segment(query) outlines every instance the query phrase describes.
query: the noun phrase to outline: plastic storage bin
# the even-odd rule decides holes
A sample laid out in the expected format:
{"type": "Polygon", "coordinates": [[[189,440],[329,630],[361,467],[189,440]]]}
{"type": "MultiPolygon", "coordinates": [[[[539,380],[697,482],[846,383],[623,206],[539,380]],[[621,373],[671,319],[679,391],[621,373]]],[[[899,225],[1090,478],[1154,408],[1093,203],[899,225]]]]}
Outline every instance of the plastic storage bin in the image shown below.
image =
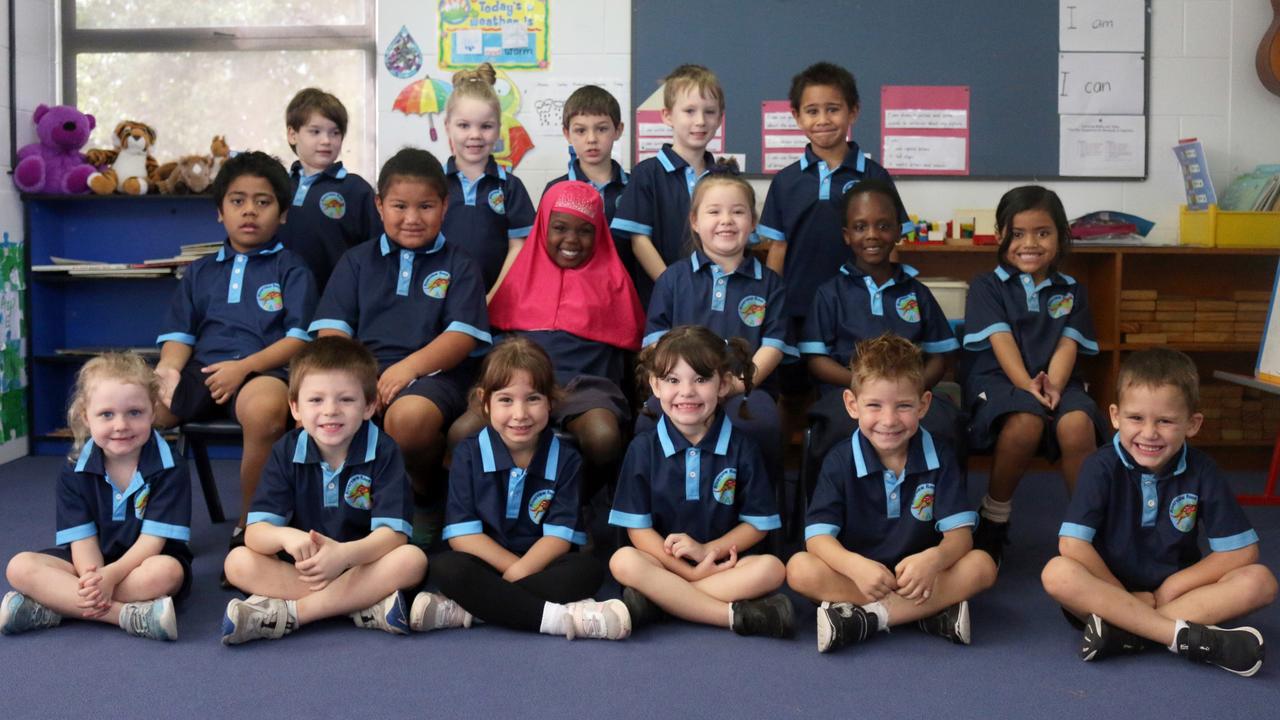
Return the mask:
{"type": "Polygon", "coordinates": [[[1211,247],[1280,247],[1280,212],[1220,211],[1216,205],[1211,205],[1207,211],[1189,211],[1184,205],[1180,209],[1180,244],[1211,247]]]}

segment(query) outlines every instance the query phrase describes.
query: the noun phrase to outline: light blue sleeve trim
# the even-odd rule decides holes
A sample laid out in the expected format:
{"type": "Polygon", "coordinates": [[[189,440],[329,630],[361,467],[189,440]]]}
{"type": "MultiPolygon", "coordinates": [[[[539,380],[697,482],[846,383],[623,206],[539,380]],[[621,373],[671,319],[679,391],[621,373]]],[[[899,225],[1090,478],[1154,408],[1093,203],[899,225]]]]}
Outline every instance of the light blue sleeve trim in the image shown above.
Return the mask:
{"type": "Polygon", "coordinates": [[[805,531],[805,541],[819,535],[829,535],[835,537],[839,535],[841,527],[837,525],[824,523],[817,523],[806,526],[805,531]]]}
{"type": "Polygon", "coordinates": [[[1259,542],[1259,537],[1257,533],[1253,528],[1248,530],[1225,538],[1209,538],[1209,545],[1212,552],[1226,552],[1240,549],[1259,542]]]}
{"type": "Polygon", "coordinates": [[[1075,538],[1091,544],[1096,534],[1096,529],[1075,523],[1065,522],[1061,525],[1058,536],[1075,538]]]}
{"type": "Polygon", "coordinates": [[[508,239],[523,239],[530,235],[533,225],[517,228],[508,229],[508,239]]]}
{"type": "Polygon", "coordinates": [[[194,346],[196,343],[196,337],[191,334],[176,332],[159,335],[156,340],[156,344],[160,345],[166,342],[177,342],[185,345],[194,346]]]}
{"type": "Polygon", "coordinates": [[[781,528],[781,520],[778,514],[766,516],[760,516],[740,515],[739,519],[760,531],[765,532],[781,528]]]}
{"type": "Polygon", "coordinates": [[[333,319],[316,319],[308,328],[308,332],[315,333],[327,329],[342,332],[353,338],[355,337],[355,333],[352,327],[344,321],[333,319]]]}
{"type": "Polygon", "coordinates": [[[246,522],[246,525],[263,522],[279,527],[286,525],[286,517],[277,514],[265,512],[249,512],[246,522]]]}
{"type": "Polygon", "coordinates": [[[665,330],[660,330],[647,334],[642,340],[642,347],[647,347],[651,344],[658,341],[658,340],[669,331],[665,330]]]}
{"type": "Polygon", "coordinates": [[[442,540],[447,540],[456,537],[479,534],[483,534],[483,525],[481,521],[476,520],[461,523],[457,523],[445,526],[442,533],[442,540]]]}
{"type": "Polygon", "coordinates": [[[771,227],[759,223],[755,231],[762,237],[777,242],[786,242],[786,237],[784,233],[771,227]]]}
{"type": "Polygon", "coordinates": [[[385,517],[375,517],[371,519],[370,531],[383,527],[387,527],[394,531],[411,538],[413,534],[411,523],[406,521],[401,518],[385,517]]]}
{"type": "Polygon", "coordinates": [[[1063,327],[1062,335],[1075,341],[1079,346],[1082,352],[1089,355],[1099,354],[1099,347],[1096,341],[1085,338],[1080,332],[1073,328],[1069,327],[1063,327]]]}
{"type": "Polygon", "coordinates": [[[653,237],[653,227],[636,222],[615,217],[610,226],[612,229],[630,233],[653,237]]]}
{"type": "Polygon", "coordinates": [[[920,344],[923,352],[930,354],[938,354],[955,351],[961,348],[959,341],[954,338],[950,338],[945,340],[924,342],[920,344]]]}
{"type": "MultiPolygon", "coordinates": [[[[766,347],[774,348],[786,354],[789,348],[784,341],[773,338],[766,338],[761,338],[761,346],[766,347]]],[[[790,349],[794,351],[794,347],[790,349]]]]}
{"type": "Polygon", "coordinates": [[[824,342],[810,341],[797,343],[797,347],[799,354],[821,355],[825,355],[829,356],[831,353],[830,349],[824,342]]]}
{"type": "Polygon", "coordinates": [[[543,523],[543,532],[544,536],[555,537],[566,541],[572,544],[576,544],[580,545],[585,544],[585,533],[576,532],[571,528],[563,526],[543,523]],[[581,535],[581,540],[578,539],[581,535]]]}
{"type": "Polygon", "coordinates": [[[453,321],[445,328],[445,332],[459,332],[470,336],[485,344],[492,345],[492,338],[491,334],[468,324],[457,321],[453,321]]]}
{"type": "Polygon", "coordinates": [[[291,338],[298,339],[304,342],[311,342],[313,338],[311,336],[306,330],[299,328],[294,328],[287,331],[286,336],[291,338]]]}
{"type": "Polygon", "coordinates": [[[140,533],[185,542],[189,542],[190,538],[190,528],[186,526],[168,524],[150,520],[143,520],[140,533]]]}
{"type": "Polygon", "coordinates": [[[60,531],[56,532],[55,545],[63,545],[93,536],[97,534],[96,523],[90,522],[78,526],[60,531]]]}
{"type": "Polygon", "coordinates": [[[968,350],[986,350],[990,345],[988,339],[991,335],[1001,332],[1013,333],[1010,325],[1006,323],[995,323],[976,333],[969,333],[964,336],[963,347],[968,350]]]}
{"type": "Polygon", "coordinates": [[[947,532],[954,529],[967,526],[971,527],[976,525],[978,520],[977,513],[972,511],[957,513],[937,521],[935,528],[938,532],[947,532]]]}
{"type": "Polygon", "coordinates": [[[611,510],[609,518],[609,524],[629,528],[637,529],[652,528],[652,518],[650,514],[636,514],[628,513],[616,510],[611,510]]]}

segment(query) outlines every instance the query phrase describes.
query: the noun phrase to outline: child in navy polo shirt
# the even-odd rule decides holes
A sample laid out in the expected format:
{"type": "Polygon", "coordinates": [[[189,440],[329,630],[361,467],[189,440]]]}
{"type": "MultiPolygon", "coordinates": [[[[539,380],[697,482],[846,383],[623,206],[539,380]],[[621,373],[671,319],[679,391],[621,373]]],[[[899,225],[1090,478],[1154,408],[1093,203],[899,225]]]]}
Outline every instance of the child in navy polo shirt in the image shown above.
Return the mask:
{"type": "Polygon", "coordinates": [[[507,272],[532,228],[535,209],[522,181],[495,161],[492,154],[501,134],[501,103],[495,90],[496,72],[488,62],[473,69],[460,71],[453,76],[454,88],[446,103],[446,131],[454,154],[447,162],[448,211],[444,221],[444,233],[474,260],[481,273],[486,292],[491,295],[507,272]]]}
{"type": "Polygon", "coordinates": [[[0,633],[9,634],[56,626],[66,617],[112,623],[134,636],[162,640],[178,639],[174,603],[186,595],[191,587],[190,516],[190,485],[185,462],[177,462],[165,441],[152,429],[153,411],[159,401],[159,382],[151,369],[138,355],[109,353],[88,361],[78,374],[67,418],[75,440],[70,457],[57,482],[56,548],[16,554],[7,566],[7,578],[14,589],[0,601],[0,633]]]}
{"type": "Polygon", "coordinates": [[[442,593],[419,593],[412,607],[411,628],[420,631],[470,626],[472,613],[486,622],[529,632],[617,640],[629,636],[630,622],[626,607],[620,600],[590,601],[604,579],[603,566],[589,553],[571,551],[586,542],[579,511],[581,457],[570,445],[563,444],[548,427],[558,396],[553,365],[546,352],[532,340],[516,336],[501,343],[486,357],[477,386],[477,398],[487,425],[454,448],[444,537],[452,549],[433,558],[431,577],[442,593]]]}
{"type": "MultiPolygon", "coordinates": [[[[567,174],[551,180],[544,189],[543,195],[555,184],[568,180],[588,182],[601,194],[606,220],[612,223],[622,193],[631,177],[612,157],[613,144],[621,137],[624,126],[618,101],[606,90],[593,84],[577,88],[566,100],[562,112],[564,137],[570,144],[570,156],[567,174]]],[[[615,243],[621,260],[629,273],[634,273],[635,262],[628,243],[615,243]]]]}
{"type": "Polygon", "coordinates": [[[316,279],[318,291],[322,292],[337,261],[347,249],[382,234],[381,222],[375,210],[373,189],[362,177],[346,170],[339,159],[348,124],[347,110],[338,98],[317,88],[306,88],[295,95],[286,109],[286,121],[289,144],[299,159],[289,169],[293,192],[287,224],[282,226],[279,234],[286,247],[302,257],[316,279]]]}
{"type": "Polygon", "coordinates": [[[1100,448],[1085,461],[1059,533],[1059,556],[1052,559],[1041,574],[1045,589],[1084,633],[1080,656],[1085,661],[1162,646],[1193,661],[1211,663],[1239,675],[1251,676],[1261,668],[1264,651],[1262,635],[1253,627],[1220,628],[1215,625],[1267,606],[1275,597],[1278,583],[1270,570],[1259,562],[1258,538],[1214,461],[1185,442],[1199,431],[1204,416],[1197,412],[1199,381],[1197,368],[1187,355],[1165,347],[1131,353],[1121,366],[1117,385],[1118,403],[1110,406],[1111,423],[1117,432],[1111,445],[1100,448]],[[1197,526],[1203,527],[1210,552],[1203,557],[1197,539],[1197,526]]]}
{"type": "Polygon", "coordinates": [[[664,618],[668,613],[689,621],[729,628],[739,634],[789,638],[794,632],[793,607],[785,594],[775,593],[785,579],[785,566],[771,554],[744,554],[782,524],[759,451],[747,435],[735,429],[719,405],[738,379],[750,390],[753,369],[746,341],[736,338],[727,342],[702,326],[677,326],[640,354],[641,374],[661,403],[662,415],[654,429],[637,435],[626,453],[609,522],[625,529],[633,546],[619,549],[610,560],[611,573],[624,588],[623,596],[633,627],[664,618]]]}
{"type": "MultiPolygon", "coordinates": [[[[199,259],[185,270],[157,340],[162,352],[155,371],[161,381],[163,406],[157,409],[157,423],[167,428],[184,421],[232,416],[243,426],[243,451],[240,469],[241,507],[247,510],[272,444],[286,432],[288,420],[287,363],[310,339],[307,328],[317,301],[313,276],[301,259],[285,248],[276,235],[289,207],[289,178],[277,161],[261,152],[246,152],[227,160],[211,187],[228,238],[219,253],[199,259]]],[[[238,545],[246,516],[242,513],[230,545],[238,545]]]]}
{"type": "Polygon", "coordinates": [[[972,528],[978,519],[968,504],[965,481],[952,451],[920,426],[932,398],[924,383],[925,368],[920,349],[903,337],[887,334],[858,344],[850,388],[842,394],[848,414],[858,422],[853,435],[827,455],[806,518],[806,551],[795,554],[787,565],[788,581],[793,589],[821,604],[817,612],[818,651],[825,652],[868,639],[875,631],[914,621],[924,631],[964,645],[971,641],[968,599],[994,584],[997,567],[988,555],[972,548],[972,528]]]}
{"type": "Polygon", "coordinates": [[[964,351],[961,366],[972,448],[995,448],[988,489],[979,511],[983,519],[975,534],[975,547],[989,551],[999,563],[1007,535],[1014,491],[1036,453],[1043,451],[1051,461],[1062,457],[1062,470],[1068,493],[1073,491],[1080,466],[1104,435],[1102,416],[1075,369],[1078,354],[1095,355],[1099,350],[1084,287],[1058,269],[1070,248],[1069,223],[1057,194],[1040,186],[1021,186],[1004,194],[995,213],[1000,241],[996,270],[978,276],[969,286],[966,301],[964,351]]]}
{"type": "Polygon", "coordinates": [[[320,338],[297,355],[290,367],[290,411],[301,426],[276,443],[251,507],[244,546],[234,549],[224,561],[227,580],[251,595],[247,600],[233,599],[227,606],[222,624],[222,644],[231,645],[259,639],[277,639],[312,621],[349,614],[357,626],[401,635],[409,630],[401,590],[419,585],[428,566],[424,552],[407,542],[411,534],[412,494],[397,445],[371,422],[377,399],[377,362],[369,351],[349,338],[320,338]]]}
{"type": "MultiPolygon", "coordinates": [[[[818,287],[800,337],[799,350],[806,357],[811,374],[820,382],[819,399],[810,410],[810,417],[815,423],[811,446],[816,457],[824,457],[831,447],[854,431],[857,422],[847,414],[842,392],[849,387],[858,343],[888,332],[910,340],[926,353],[923,380],[930,391],[945,374],[945,356],[961,348],[937,300],[925,284],[916,279],[917,272],[912,266],[891,262],[891,255],[899,236],[901,205],[895,186],[885,180],[867,179],[855,186],[840,200],[844,239],[848,249],[838,274],[818,287]]],[[[954,449],[963,463],[964,426],[959,409],[949,398],[934,395],[923,422],[925,429],[954,449]]]]}
{"type": "Polygon", "coordinates": [[[309,328],[320,335],[343,335],[358,339],[371,350],[378,362],[377,406],[383,413],[384,426],[403,453],[420,511],[413,522],[420,531],[415,543],[430,544],[429,506],[442,500],[445,488],[440,466],[446,429],[466,410],[466,391],[472,380],[474,365],[467,357],[491,343],[481,275],[475,263],[440,231],[448,199],[448,185],[439,161],[427,151],[405,147],[386,161],[379,175],[376,205],[386,230],[378,241],[359,245],[342,255],[309,328]]]}
{"type": "Polygon", "coordinates": [[[706,149],[719,128],[725,105],[724,92],[716,76],[707,68],[697,65],[681,65],[664,79],[662,120],[673,130],[672,143],[663,145],[656,156],[635,165],[630,183],[622,195],[611,227],[621,238],[628,237],[637,266],[633,277],[641,302],[647,305],[656,280],[668,266],[688,253],[688,213],[690,200],[698,180],[714,163],[714,158],[706,149]]]}
{"type": "MultiPolygon", "coordinates": [[[[786,303],[794,332],[798,334],[817,288],[836,274],[848,255],[840,240],[845,215],[841,207],[841,197],[863,179],[880,179],[892,185],[892,178],[882,166],[865,156],[856,142],[845,140],[859,115],[860,101],[855,79],[847,69],[822,61],[807,68],[793,78],[789,98],[794,119],[809,141],[802,158],[776,174],[771,182],[758,229],[760,238],[773,241],[766,264],[787,281],[786,303]]],[[[898,208],[898,218],[904,234],[910,225],[905,209],[898,208]]]]}

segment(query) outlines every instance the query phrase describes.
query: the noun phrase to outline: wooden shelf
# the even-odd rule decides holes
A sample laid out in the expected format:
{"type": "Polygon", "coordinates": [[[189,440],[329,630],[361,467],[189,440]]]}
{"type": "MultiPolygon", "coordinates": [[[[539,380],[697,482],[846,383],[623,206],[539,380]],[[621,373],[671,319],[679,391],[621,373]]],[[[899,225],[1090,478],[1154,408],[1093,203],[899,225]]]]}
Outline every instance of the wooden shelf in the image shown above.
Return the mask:
{"type": "MultiPolygon", "coordinates": [[[[1280,247],[1270,248],[1217,248],[1176,245],[1111,246],[1089,245],[1076,245],[1071,248],[1071,254],[1163,255],[1260,256],[1280,256],[1280,247]]],[[[988,253],[994,255],[998,245],[975,245],[970,242],[949,242],[941,244],[931,243],[901,243],[896,246],[897,252],[910,254],[921,253],[927,254],[966,253],[988,253]]]]}
{"type": "Polygon", "coordinates": [[[1116,347],[1111,348],[1126,351],[1149,349],[1155,347],[1168,347],[1189,353],[1198,352],[1245,353],[1256,354],[1259,350],[1260,343],[1173,343],[1157,344],[1121,343],[1116,347]]]}

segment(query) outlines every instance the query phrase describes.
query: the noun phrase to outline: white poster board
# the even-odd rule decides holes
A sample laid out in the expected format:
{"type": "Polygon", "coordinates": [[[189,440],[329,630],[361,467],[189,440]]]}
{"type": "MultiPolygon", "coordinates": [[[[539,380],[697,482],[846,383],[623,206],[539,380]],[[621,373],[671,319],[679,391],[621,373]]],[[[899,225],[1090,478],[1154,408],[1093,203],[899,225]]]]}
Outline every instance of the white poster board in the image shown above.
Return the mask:
{"type": "Polygon", "coordinates": [[[1276,277],[1273,283],[1272,294],[1255,373],[1258,378],[1275,383],[1280,383],[1280,313],[1277,303],[1280,298],[1280,292],[1276,292],[1280,285],[1280,264],[1278,264],[1276,277]]]}
{"type": "Polygon", "coordinates": [[[1145,49],[1146,5],[1145,0],[1059,0],[1059,49],[1063,51],[1080,52],[1141,52],[1145,49]]]}

